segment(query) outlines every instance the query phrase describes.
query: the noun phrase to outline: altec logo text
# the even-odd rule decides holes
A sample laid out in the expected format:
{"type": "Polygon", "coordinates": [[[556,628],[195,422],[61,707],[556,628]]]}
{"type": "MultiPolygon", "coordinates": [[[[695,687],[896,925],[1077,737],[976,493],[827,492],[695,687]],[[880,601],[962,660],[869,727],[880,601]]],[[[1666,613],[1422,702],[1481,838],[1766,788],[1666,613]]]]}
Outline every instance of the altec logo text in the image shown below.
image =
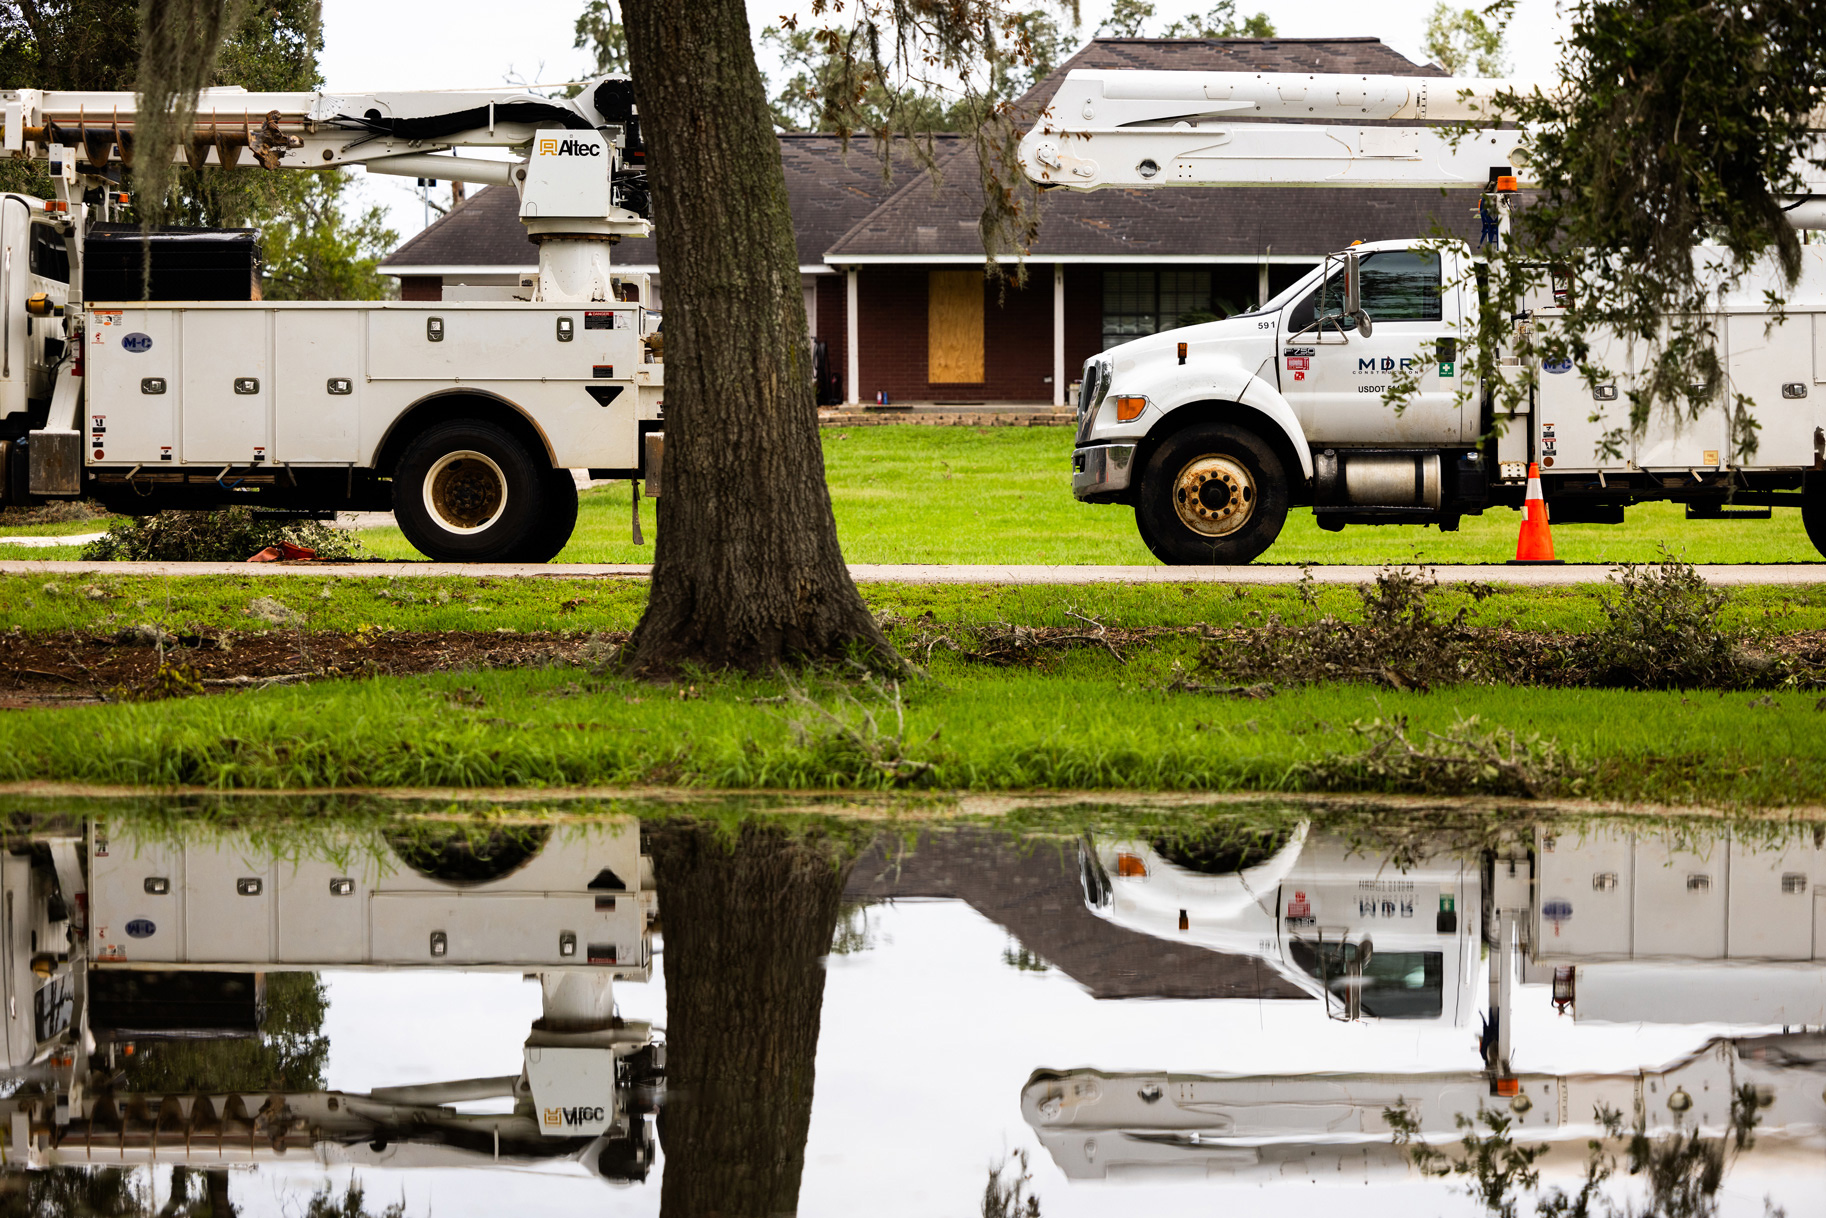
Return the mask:
{"type": "Polygon", "coordinates": [[[593,157],[601,155],[604,146],[597,143],[568,138],[563,140],[554,140],[548,139],[539,141],[539,151],[541,155],[570,156],[584,156],[593,157]]]}
{"type": "Polygon", "coordinates": [[[605,1120],[605,1111],[603,1107],[580,1106],[581,1107],[542,1109],[543,1121],[547,1126],[573,1126],[605,1120]]]}

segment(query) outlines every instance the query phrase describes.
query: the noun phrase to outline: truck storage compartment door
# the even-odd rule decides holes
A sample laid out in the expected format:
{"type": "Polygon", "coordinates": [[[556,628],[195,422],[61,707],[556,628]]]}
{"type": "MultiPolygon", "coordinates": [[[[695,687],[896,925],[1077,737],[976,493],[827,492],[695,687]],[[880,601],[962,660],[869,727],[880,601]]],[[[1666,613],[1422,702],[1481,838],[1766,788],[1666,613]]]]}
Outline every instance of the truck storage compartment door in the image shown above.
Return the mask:
{"type": "Polygon", "coordinates": [[[92,830],[89,880],[91,955],[98,961],[178,963],[184,961],[185,866],[182,847],[149,840],[116,837],[100,822],[92,830]]]}
{"type": "Polygon", "coordinates": [[[266,463],[272,453],[271,424],[272,380],[268,346],[271,308],[232,307],[187,309],[180,314],[185,354],[182,370],[183,461],[242,466],[266,463]]]}
{"type": "Polygon", "coordinates": [[[1596,829],[1552,834],[1542,831],[1537,838],[1533,941],[1536,958],[1626,958],[1632,951],[1634,848],[1630,834],[1596,829]]]}
{"type": "Polygon", "coordinates": [[[362,363],[363,312],[352,308],[300,307],[275,310],[274,442],[276,459],[295,464],[346,464],[358,461],[359,424],[365,379],[362,363]]]}
{"type": "Polygon", "coordinates": [[[352,850],[344,861],[310,858],[278,862],[275,879],[277,961],[289,964],[343,963],[354,964],[366,962],[368,898],[378,878],[378,868],[372,857],[352,850]]]}
{"type": "Polygon", "coordinates": [[[1733,959],[1808,960],[1815,951],[1810,889],[1821,874],[1822,851],[1816,850],[1810,836],[1762,847],[1732,838],[1730,845],[1730,875],[1728,903],[1727,951],[1733,959]]]}
{"type": "Polygon", "coordinates": [[[1729,859],[1724,843],[1716,842],[1706,854],[1672,848],[1671,840],[1647,834],[1637,840],[1634,915],[1635,957],[1667,956],[1694,959],[1718,959],[1725,955],[1726,896],[1729,879],[1729,859]]]}
{"type": "Polygon", "coordinates": [[[638,901],[568,893],[508,894],[430,892],[375,894],[371,902],[372,964],[566,965],[639,965],[644,914],[638,901]]]}
{"type": "MultiPolygon", "coordinates": [[[[1656,403],[1652,409],[1645,433],[1634,441],[1634,460],[1641,469],[1677,474],[1691,470],[1718,466],[1728,459],[1728,421],[1725,405],[1730,399],[1729,383],[1707,387],[1711,395],[1695,416],[1685,399],[1676,404],[1656,403]]],[[[1641,366],[1651,353],[1639,343],[1633,354],[1636,365],[1641,366]]]]}
{"type": "Polygon", "coordinates": [[[257,964],[272,960],[273,864],[265,852],[241,848],[231,839],[218,846],[196,844],[185,846],[188,882],[186,896],[186,958],[192,962],[257,964]]]}
{"type": "Polygon", "coordinates": [[[89,318],[90,341],[86,366],[87,453],[90,463],[172,464],[176,455],[176,428],[181,352],[176,336],[178,312],[168,309],[93,310],[89,318]]]}
{"type": "MultiPolygon", "coordinates": [[[[1629,427],[1629,393],[1634,385],[1630,347],[1618,336],[1609,332],[1589,333],[1592,364],[1606,371],[1593,385],[1570,361],[1537,360],[1536,414],[1540,437],[1538,457],[1544,472],[1626,471],[1634,454],[1629,427]]],[[[1542,329],[1551,332],[1559,324],[1551,314],[1542,320],[1542,329]]],[[[1535,425],[1522,418],[1520,426],[1535,425]]]]}
{"type": "Polygon", "coordinates": [[[1783,324],[1769,328],[1769,314],[1728,314],[1725,324],[1729,392],[1751,398],[1750,415],[1759,425],[1755,433],[1756,452],[1749,456],[1732,450],[1724,458],[1731,464],[1752,467],[1811,467],[1813,463],[1813,436],[1816,414],[1812,380],[1814,365],[1814,328],[1820,324],[1819,316],[1793,315],[1783,324]]]}

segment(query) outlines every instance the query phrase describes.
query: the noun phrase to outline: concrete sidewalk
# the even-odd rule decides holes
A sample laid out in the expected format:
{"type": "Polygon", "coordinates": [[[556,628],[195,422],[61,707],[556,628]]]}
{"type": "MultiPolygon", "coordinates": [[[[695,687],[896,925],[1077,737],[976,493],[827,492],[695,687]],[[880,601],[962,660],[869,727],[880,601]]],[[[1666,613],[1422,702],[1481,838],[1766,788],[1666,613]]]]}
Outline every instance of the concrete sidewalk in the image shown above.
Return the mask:
{"type": "MultiPolygon", "coordinates": [[[[442,577],[581,579],[645,579],[651,574],[649,564],[453,564],[426,562],[179,563],[0,560],[0,575],[38,575],[53,579],[85,575],[238,576],[331,575],[344,578],[442,577]]],[[[1029,585],[1152,584],[1235,584],[1280,585],[1300,583],[1308,568],[1290,565],[1191,567],[1143,566],[937,565],[850,564],[851,577],[861,583],[1029,585]]],[[[1545,587],[1603,582],[1615,564],[1569,564],[1557,566],[1459,565],[1425,565],[1443,582],[1471,581],[1545,587]]],[[[1826,561],[1801,564],[1708,565],[1695,568],[1709,583],[1719,586],[1826,584],[1826,561]]],[[[1371,581],[1386,567],[1363,565],[1309,567],[1315,583],[1352,585],[1371,581]]]]}

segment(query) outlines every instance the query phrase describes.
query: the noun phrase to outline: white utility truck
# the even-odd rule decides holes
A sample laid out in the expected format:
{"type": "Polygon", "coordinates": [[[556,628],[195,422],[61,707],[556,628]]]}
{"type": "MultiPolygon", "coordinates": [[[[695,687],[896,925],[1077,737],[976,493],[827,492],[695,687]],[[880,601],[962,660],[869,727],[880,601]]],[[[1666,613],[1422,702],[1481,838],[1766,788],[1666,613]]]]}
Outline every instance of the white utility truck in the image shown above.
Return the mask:
{"type": "Polygon", "coordinates": [[[121,248],[143,249],[136,226],[112,224],[127,201],[121,172],[133,159],[135,95],[16,90],[3,95],[6,153],[48,166],[56,197],[4,196],[0,210],[0,502],[24,503],[87,495],[122,513],[239,505],[285,511],[392,509],[405,536],[426,555],[448,561],[547,561],[563,547],[576,521],[575,469],[630,480],[646,473],[664,386],[647,281],[610,270],[610,247],[622,237],[650,232],[643,142],[628,80],[605,76],[565,99],[508,89],[347,95],[205,90],[180,155],[191,163],[250,173],[363,166],[372,172],[473,182],[515,191],[529,239],[539,244],[539,269],[523,300],[479,302],[261,302],[256,263],[237,274],[199,271],[198,250],[217,253],[252,235],[220,230],[160,230],[148,235],[150,276],[121,248]],[[507,159],[438,154],[458,149],[493,149],[507,159]]]}
{"type": "MultiPolygon", "coordinates": [[[[1166,563],[1247,563],[1272,545],[1292,507],[1311,505],[1320,526],[1427,522],[1452,531],[1464,515],[1523,504],[1528,464],[1538,462],[1554,523],[1621,523],[1626,506],[1657,500],[1685,504],[1690,519],[1769,513],[1772,506],[1800,507],[1810,540],[1826,553],[1826,251],[1807,246],[1805,269],[1779,326],[1755,281],[1716,301],[1726,384],[1706,386],[1710,404],[1693,420],[1660,414],[1641,435],[1628,435],[1628,396],[1647,353],[1599,335],[1597,356],[1612,378],[1591,385],[1567,363],[1500,354],[1497,367],[1476,366],[1481,262],[1468,243],[1416,237],[1354,245],[1253,311],[1120,344],[1084,365],[1072,486],[1081,501],[1132,504],[1142,539],[1166,563]],[[1760,443],[1752,457],[1732,449],[1734,395],[1750,397],[1760,443]],[[1402,373],[1418,379],[1399,412],[1385,400],[1402,373]],[[1497,390],[1520,382],[1520,401],[1497,390]]],[[[1528,181],[1519,130],[1488,128],[1463,134],[1441,124],[1487,122],[1493,99],[1512,82],[1418,77],[1075,69],[1020,145],[1024,173],[1041,187],[1086,190],[1215,185],[1476,188],[1504,238],[1511,195],[1528,181]]],[[[1805,165],[1809,194],[1789,201],[1796,227],[1826,227],[1826,171],[1805,165]]],[[[1553,327],[1557,315],[1550,283],[1513,322],[1519,329],[1553,327]]],[[[1496,349],[1514,352],[1516,336],[1506,333],[1496,349]]]]}
{"type": "Polygon", "coordinates": [[[649,1023],[619,1017],[613,983],[650,979],[656,896],[637,821],[554,828],[542,839],[487,841],[486,848],[368,832],[323,838],[303,853],[262,845],[241,834],[179,841],[91,823],[85,835],[32,840],[28,849],[55,865],[33,867],[30,855],[4,855],[10,993],[31,994],[12,1020],[1,1078],[13,1083],[0,1105],[0,1137],[9,1169],[96,1163],[251,1163],[299,1151],[325,1162],[415,1167],[579,1162],[609,1180],[643,1179],[653,1162],[653,1115],[664,1085],[664,1045],[649,1023]],[[221,995],[274,972],[354,969],[491,971],[538,979],[542,1014],[527,1033],[518,1073],[344,1092],[143,1094],[119,1086],[107,1069],[132,1042],[252,1031],[259,1018],[221,995]],[[493,1113],[457,1107],[492,1100],[493,1113]]]}
{"type": "Polygon", "coordinates": [[[1231,1179],[1348,1182],[1412,1170],[1383,1113],[1405,1104],[1421,1137],[1442,1146],[1462,1136],[1456,1119],[1488,1108],[1507,1115],[1519,1137],[1551,1146],[1547,1163],[1577,1170],[1603,1107],[1656,1135],[1696,1129],[1721,1137],[1745,1094],[1757,1097],[1757,1154],[1817,1161],[1826,1108],[1819,1084],[1826,1048],[1826,844],[1814,832],[1692,832],[1597,823],[1560,830],[1545,827],[1500,849],[1418,858],[1404,871],[1367,849],[1302,827],[1250,850],[1202,848],[1167,839],[1087,838],[1081,856],[1087,907],[1134,931],[1261,959],[1345,1019],[1434,1019],[1439,1026],[1468,1022],[1483,981],[1490,994],[1479,1043],[1485,1070],[1262,1074],[1201,1060],[1188,1071],[1036,1070],[1022,1093],[1023,1115],[1069,1178],[1190,1173],[1231,1179]],[[1578,1022],[1781,1028],[1783,1034],[1714,1039],[1678,1060],[1603,1073],[1561,1074],[1510,1066],[1517,981],[1578,1022]],[[1320,977],[1315,963],[1329,957],[1346,964],[1320,977]]]}

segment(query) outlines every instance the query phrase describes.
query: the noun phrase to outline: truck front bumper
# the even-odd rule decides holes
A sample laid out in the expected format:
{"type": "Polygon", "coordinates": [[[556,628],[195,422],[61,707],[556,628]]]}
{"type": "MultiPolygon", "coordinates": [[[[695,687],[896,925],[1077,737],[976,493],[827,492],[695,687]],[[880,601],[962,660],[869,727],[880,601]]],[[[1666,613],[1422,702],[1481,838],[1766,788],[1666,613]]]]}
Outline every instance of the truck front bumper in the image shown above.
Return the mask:
{"type": "Polygon", "coordinates": [[[1080,500],[1099,502],[1114,501],[1129,490],[1137,445],[1129,443],[1081,447],[1075,450],[1073,457],[1073,494],[1080,500]]]}

